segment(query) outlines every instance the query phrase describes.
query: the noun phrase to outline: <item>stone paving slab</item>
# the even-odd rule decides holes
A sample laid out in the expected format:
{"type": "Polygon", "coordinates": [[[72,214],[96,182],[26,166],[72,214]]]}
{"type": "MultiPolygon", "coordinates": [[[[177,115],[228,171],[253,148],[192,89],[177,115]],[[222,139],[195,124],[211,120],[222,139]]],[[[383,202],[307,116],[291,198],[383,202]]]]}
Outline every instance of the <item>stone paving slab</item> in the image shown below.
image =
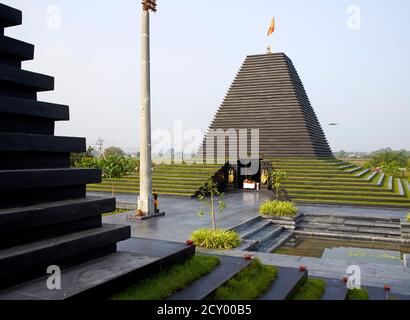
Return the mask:
{"type": "Polygon", "coordinates": [[[118,285],[128,285],[129,281],[133,279],[137,280],[140,276],[159,271],[169,264],[181,262],[195,254],[195,247],[179,243],[137,238],[132,238],[118,243],[118,252],[67,269],[62,271],[62,290],[48,290],[46,286],[46,281],[48,277],[42,277],[7,290],[0,292],[0,300],[63,300],[85,295],[89,295],[98,291],[98,295],[106,291],[110,293],[111,284],[118,285]],[[101,287],[103,292],[99,292],[101,287]]]}
{"type": "Polygon", "coordinates": [[[323,278],[317,277],[317,279],[320,279],[326,282],[326,286],[324,294],[321,299],[321,300],[340,301],[346,300],[348,291],[347,287],[341,279],[333,279],[323,278]]]}
{"type": "Polygon", "coordinates": [[[278,276],[272,285],[265,294],[258,298],[258,300],[289,300],[293,298],[297,293],[300,288],[304,285],[308,277],[308,272],[304,271],[302,272],[295,268],[290,268],[278,267],[278,276]]]}
{"type": "Polygon", "coordinates": [[[62,272],[61,283],[61,290],[49,290],[46,285],[48,276],[40,278],[11,289],[0,294],[0,300],[63,300],[68,299],[104,284],[115,279],[146,266],[154,262],[159,258],[148,257],[125,253],[116,253],[109,256],[97,259],[68,269],[62,272]]]}
{"type": "MultiPolygon", "coordinates": [[[[125,213],[103,217],[104,223],[127,225],[131,225],[132,232],[132,236],[154,239],[183,242],[188,239],[193,231],[199,228],[210,227],[211,223],[209,217],[200,218],[197,214],[201,207],[201,202],[194,199],[162,196],[159,200],[161,210],[166,211],[166,216],[141,222],[135,222],[128,221],[127,216],[131,213],[125,213]]],[[[244,193],[238,192],[227,194],[226,199],[227,207],[223,213],[217,215],[217,219],[218,227],[230,229],[238,225],[258,216],[258,209],[260,205],[269,198],[268,194],[261,192],[248,192],[244,193]]],[[[396,218],[401,219],[407,214],[407,210],[345,207],[320,205],[322,206],[318,206],[298,205],[300,211],[307,214],[312,213],[318,215],[341,215],[355,217],[375,217],[396,218]]],[[[132,195],[117,194],[117,201],[125,203],[136,203],[136,196],[132,195]]],[[[88,195],[103,195],[100,193],[93,193],[89,192],[88,195]]]]}

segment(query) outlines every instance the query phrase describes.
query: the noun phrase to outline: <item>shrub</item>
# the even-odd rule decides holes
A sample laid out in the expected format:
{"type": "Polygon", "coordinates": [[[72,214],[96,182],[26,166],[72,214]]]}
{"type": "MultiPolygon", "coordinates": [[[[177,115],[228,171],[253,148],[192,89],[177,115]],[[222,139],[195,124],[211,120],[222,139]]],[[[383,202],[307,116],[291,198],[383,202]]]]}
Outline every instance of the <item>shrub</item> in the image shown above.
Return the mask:
{"type": "Polygon", "coordinates": [[[297,212],[297,208],[293,202],[275,201],[267,201],[261,205],[260,210],[259,210],[261,215],[272,216],[279,216],[292,217],[296,216],[297,212]]]}
{"type": "Polygon", "coordinates": [[[215,231],[212,229],[203,228],[195,231],[192,233],[191,238],[197,246],[209,249],[225,250],[229,250],[234,248],[238,246],[241,242],[240,237],[238,233],[234,231],[228,231],[220,229],[216,229],[215,231]]]}
{"type": "Polygon", "coordinates": [[[351,289],[353,290],[349,290],[348,293],[347,300],[369,300],[369,296],[367,291],[363,289],[351,289]]]}
{"type": "Polygon", "coordinates": [[[373,167],[381,167],[387,165],[393,164],[399,167],[406,167],[408,160],[408,154],[404,151],[383,151],[381,152],[377,152],[373,154],[370,163],[373,167]]]}
{"type": "Polygon", "coordinates": [[[408,213],[407,216],[406,220],[408,221],[406,222],[410,222],[410,213],[408,213]]]}

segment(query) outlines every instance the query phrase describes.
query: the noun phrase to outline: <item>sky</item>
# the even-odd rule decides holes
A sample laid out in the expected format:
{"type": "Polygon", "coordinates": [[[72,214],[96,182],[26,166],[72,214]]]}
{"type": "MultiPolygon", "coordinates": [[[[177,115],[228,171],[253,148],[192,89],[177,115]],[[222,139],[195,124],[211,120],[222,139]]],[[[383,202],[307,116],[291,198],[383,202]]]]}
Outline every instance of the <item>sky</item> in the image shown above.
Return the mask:
{"type": "MultiPolygon", "coordinates": [[[[282,0],[158,0],[158,12],[151,16],[152,109],[152,124],[154,133],[165,129],[172,133],[175,123],[182,123],[183,130],[196,129],[205,132],[246,55],[265,53],[269,44],[275,52],[284,52],[292,59],[333,150],[371,151],[386,147],[410,150],[410,92],[409,88],[410,58],[410,1],[394,0],[294,0],[290,1],[282,0]],[[276,19],[276,32],[268,39],[266,35],[273,15],[276,19]],[[328,126],[337,122],[339,126],[328,126]]],[[[105,146],[117,145],[128,152],[136,151],[139,145],[140,49],[140,27],[141,1],[75,0],[4,0],[1,2],[23,10],[23,25],[5,30],[7,35],[36,45],[35,60],[23,63],[24,69],[54,76],[56,81],[55,92],[39,93],[39,100],[70,105],[71,121],[57,124],[56,135],[86,137],[89,145],[94,145],[100,136],[105,140],[105,146]]]]}

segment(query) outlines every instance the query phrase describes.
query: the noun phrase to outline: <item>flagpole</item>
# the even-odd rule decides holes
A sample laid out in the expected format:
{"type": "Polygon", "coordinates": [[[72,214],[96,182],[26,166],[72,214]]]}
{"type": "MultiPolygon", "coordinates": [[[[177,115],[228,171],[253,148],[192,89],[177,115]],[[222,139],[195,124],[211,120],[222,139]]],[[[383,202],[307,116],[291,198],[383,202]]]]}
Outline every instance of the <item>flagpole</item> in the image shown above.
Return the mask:
{"type": "Polygon", "coordinates": [[[150,11],[156,11],[156,1],[144,0],[141,20],[141,103],[140,126],[140,186],[138,202],[138,210],[137,215],[146,216],[155,215],[153,194],[152,193],[152,166],[151,143],[151,101],[150,78],[150,11]]]}
{"type": "MultiPolygon", "coordinates": [[[[274,33],[275,29],[275,17],[273,17],[269,28],[268,31],[267,35],[268,39],[270,35],[271,36],[274,33]]],[[[267,50],[267,54],[271,54],[272,52],[271,47],[272,46],[268,45],[267,50]]]]}

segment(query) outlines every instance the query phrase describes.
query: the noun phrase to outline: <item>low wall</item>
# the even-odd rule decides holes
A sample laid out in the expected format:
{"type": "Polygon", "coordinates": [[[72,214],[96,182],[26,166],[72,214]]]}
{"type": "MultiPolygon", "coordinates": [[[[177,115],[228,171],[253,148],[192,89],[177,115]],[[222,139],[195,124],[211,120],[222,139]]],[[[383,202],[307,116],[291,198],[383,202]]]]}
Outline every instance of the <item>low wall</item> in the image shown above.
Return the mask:
{"type": "Polygon", "coordinates": [[[410,222],[404,222],[404,220],[401,224],[401,237],[403,242],[407,242],[410,243],[410,222]]]}

